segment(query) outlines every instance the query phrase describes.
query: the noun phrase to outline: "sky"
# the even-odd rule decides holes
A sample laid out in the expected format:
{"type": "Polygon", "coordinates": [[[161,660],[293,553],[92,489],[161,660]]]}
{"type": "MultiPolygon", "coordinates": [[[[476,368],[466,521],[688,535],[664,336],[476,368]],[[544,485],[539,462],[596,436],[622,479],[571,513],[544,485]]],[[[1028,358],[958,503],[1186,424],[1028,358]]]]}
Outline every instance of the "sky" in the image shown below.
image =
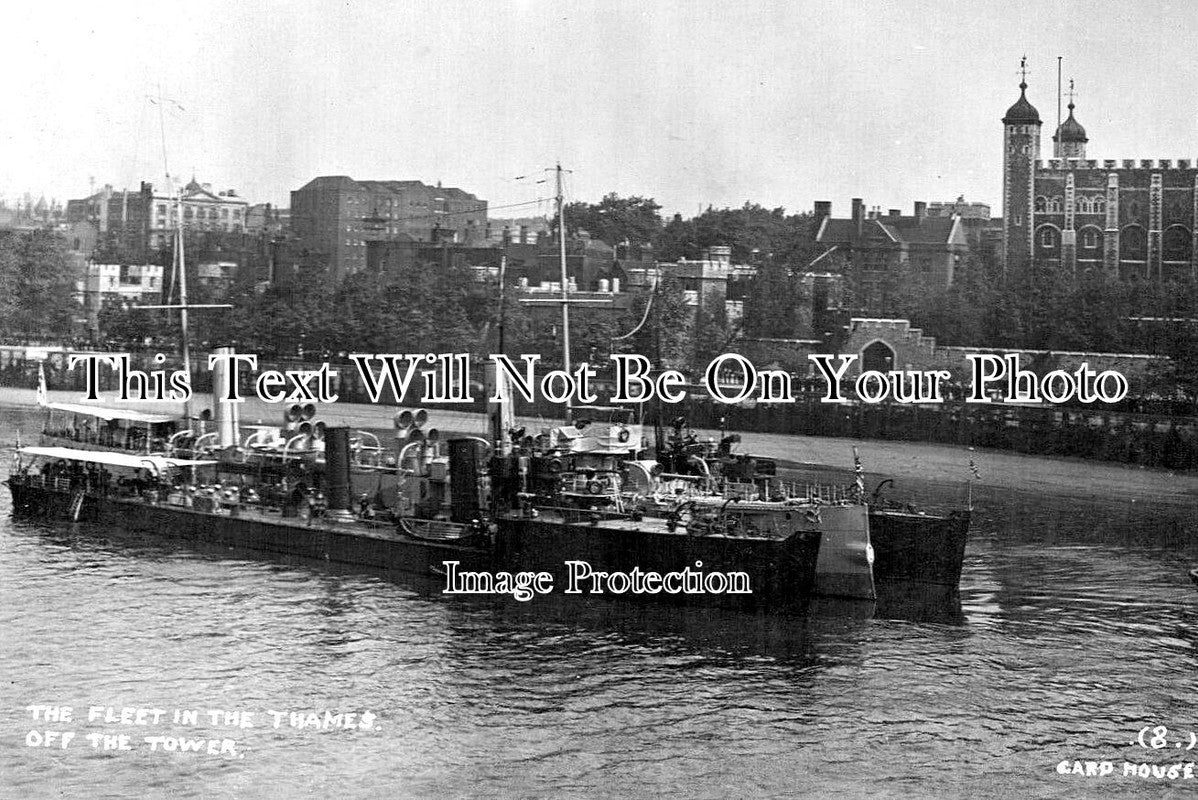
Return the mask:
{"type": "Polygon", "coordinates": [[[559,161],[566,170],[566,198],[594,202],[609,192],[655,198],[669,214],[753,203],[805,212],[815,200],[831,200],[835,214],[847,216],[851,197],[884,209],[964,196],[1001,212],[1001,116],[1018,97],[1019,58],[1027,54],[1029,95],[1045,122],[1042,151],[1049,155],[1056,114],[1057,56],[1077,85],[1077,117],[1089,132],[1089,158],[1198,158],[1198,5],[1187,2],[784,2],[678,1],[349,2],[69,2],[10,6],[0,38],[8,67],[0,97],[0,195],[76,198],[105,183],[135,189],[142,179],[161,185],[167,173],[235,190],[250,201],[289,205],[289,191],[320,175],[443,182],[486,198],[496,218],[548,213],[553,189],[542,171],[559,161]]]}

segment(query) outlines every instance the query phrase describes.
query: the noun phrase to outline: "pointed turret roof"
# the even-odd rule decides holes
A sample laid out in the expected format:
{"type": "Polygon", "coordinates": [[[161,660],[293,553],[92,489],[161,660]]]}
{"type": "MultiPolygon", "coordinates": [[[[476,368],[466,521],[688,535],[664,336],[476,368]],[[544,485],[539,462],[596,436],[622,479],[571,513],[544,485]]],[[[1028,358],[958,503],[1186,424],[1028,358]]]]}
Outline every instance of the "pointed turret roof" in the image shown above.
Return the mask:
{"type": "Polygon", "coordinates": [[[1006,124],[1042,124],[1037,110],[1026,98],[1027,81],[1021,81],[1020,85],[1021,93],[1020,98],[1007,111],[1002,121],[1006,124]]]}
{"type": "Polygon", "coordinates": [[[1069,113],[1068,118],[1062,123],[1053,137],[1054,141],[1061,142],[1077,142],[1084,143],[1088,141],[1085,129],[1074,117],[1074,111],[1075,105],[1071,99],[1068,105],[1069,113]]]}

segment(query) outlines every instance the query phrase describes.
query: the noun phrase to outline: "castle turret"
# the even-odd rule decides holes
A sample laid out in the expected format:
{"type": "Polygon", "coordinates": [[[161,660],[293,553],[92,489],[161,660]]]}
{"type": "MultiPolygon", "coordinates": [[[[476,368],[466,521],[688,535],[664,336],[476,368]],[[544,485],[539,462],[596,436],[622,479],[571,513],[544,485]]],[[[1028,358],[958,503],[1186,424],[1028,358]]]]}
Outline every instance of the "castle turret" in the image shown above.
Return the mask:
{"type": "Polygon", "coordinates": [[[1073,81],[1070,80],[1070,101],[1068,105],[1069,114],[1067,119],[1061,124],[1053,136],[1054,146],[1054,157],[1063,159],[1072,158],[1085,159],[1085,146],[1088,140],[1084,127],[1075,118],[1074,113],[1075,105],[1073,101],[1073,81]]]}
{"type": "Polygon", "coordinates": [[[1026,99],[1026,58],[1020,65],[1025,77],[1020,82],[1021,95],[1017,102],[1009,108],[1002,121],[1004,126],[1003,213],[1004,247],[1004,269],[1011,270],[1025,267],[1030,263],[1032,251],[1033,224],[1034,175],[1036,161],[1039,157],[1041,122],[1037,109],[1026,99]]]}

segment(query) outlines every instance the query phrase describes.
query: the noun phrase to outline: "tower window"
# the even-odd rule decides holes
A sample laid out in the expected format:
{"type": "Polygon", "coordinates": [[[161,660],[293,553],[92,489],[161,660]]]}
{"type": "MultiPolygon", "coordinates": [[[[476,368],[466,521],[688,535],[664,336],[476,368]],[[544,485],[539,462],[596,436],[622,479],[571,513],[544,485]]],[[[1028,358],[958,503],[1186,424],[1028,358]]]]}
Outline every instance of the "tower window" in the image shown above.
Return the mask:
{"type": "Polygon", "coordinates": [[[1088,228],[1083,231],[1082,239],[1084,248],[1093,249],[1098,246],[1097,235],[1096,231],[1092,228],[1088,228]]]}
{"type": "Polygon", "coordinates": [[[1143,261],[1146,257],[1146,239],[1144,231],[1140,226],[1132,225],[1123,229],[1120,236],[1120,260],[1132,260],[1143,261]]]}
{"type": "Polygon", "coordinates": [[[1053,235],[1053,231],[1048,228],[1041,230],[1040,241],[1041,246],[1047,249],[1051,249],[1055,247],[1055,239],[1053,235]]]}
{"type": "Polygon", "coordinates": [[[1061,213],[1062,207],[1062,202],[1060,196],[1054,196],[1048,200],[1047,207],[1047,213],[1061,213]]]}
{"type": "Polygon", "coordinates": [[[1044,213],[1046,210],[1046,199],[1042,196],[1036,196],[1034,203],[1034,211],[1037,213],[1044,213]]]}
{"type": "Polygon", "coordinates": [[[1182,226],[1173,225],[1165,231],[1162,238],[1163,258],[1167,261],[1190,261],[1192,252],[1190,231],[1182,226]]]}

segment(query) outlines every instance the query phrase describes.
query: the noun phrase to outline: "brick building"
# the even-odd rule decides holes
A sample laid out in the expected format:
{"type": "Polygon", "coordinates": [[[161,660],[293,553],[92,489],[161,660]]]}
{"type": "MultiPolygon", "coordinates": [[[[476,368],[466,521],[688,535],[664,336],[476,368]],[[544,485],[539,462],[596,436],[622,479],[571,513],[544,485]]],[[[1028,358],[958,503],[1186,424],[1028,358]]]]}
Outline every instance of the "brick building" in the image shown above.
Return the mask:
{"type": "Polygon", "coordinates": [[[482,244],[486,238],[487,202],[458,188],[429,186],[419,181],[358,181],[346,176],[321,176],[291,193],[291,230],[302,248],[324,259],[331,277],[336,280],[367,268],[367,242],[410,239],[425,242],[444,241],[461,244],[482,244]]]}
{"type": "Polygon", "coordinates": [[[66,223],[70,226],[88,222],[96,231],[93,247],[109,255],[129,261],[142,262],[147,260],[150,249],[148,237],[154,196],[151,183],[142,182],[136,192],[125,190],[116,191],[109,183],[86,198],[68,200],[66,207],[66,223]]]}
{"type": "Polygon", "coordinates": [[[839,219],[831,217],[831,202],[819,201],[814,205],[817,224],[816,242],[834,251],[880,281],[883,275],[907,268],[915,274],[942,285],[950,285],[962,261],[969,251],[967,236],[959,214],[944,216],[928,214],[926,202],[915,202],[913,216],[903,216],[898,209],[891,209],[884,215],[880,209],[867,210],[860,198],[853,198],[851,218],[839,219]]]}
{"type": "MultiPolygon", "coordinates": [[[[156,190],[151,183],[142,181],[137,192],[127,190],[115,191],[110,184],[86,198],[69,200],[66,207],[66,224],[90,223],[97,231],[95,247],[104,255],[134,262],[149,261],[157,250],[171,247],[178,225],[177,197],[172,193],[156,190]]],[[[193,178],[182,190],[183,228],[191,234],[240,234],[244,229],[247,202],[231,190],[213,191],[211,184],[198,182],[193,178]]]]}

